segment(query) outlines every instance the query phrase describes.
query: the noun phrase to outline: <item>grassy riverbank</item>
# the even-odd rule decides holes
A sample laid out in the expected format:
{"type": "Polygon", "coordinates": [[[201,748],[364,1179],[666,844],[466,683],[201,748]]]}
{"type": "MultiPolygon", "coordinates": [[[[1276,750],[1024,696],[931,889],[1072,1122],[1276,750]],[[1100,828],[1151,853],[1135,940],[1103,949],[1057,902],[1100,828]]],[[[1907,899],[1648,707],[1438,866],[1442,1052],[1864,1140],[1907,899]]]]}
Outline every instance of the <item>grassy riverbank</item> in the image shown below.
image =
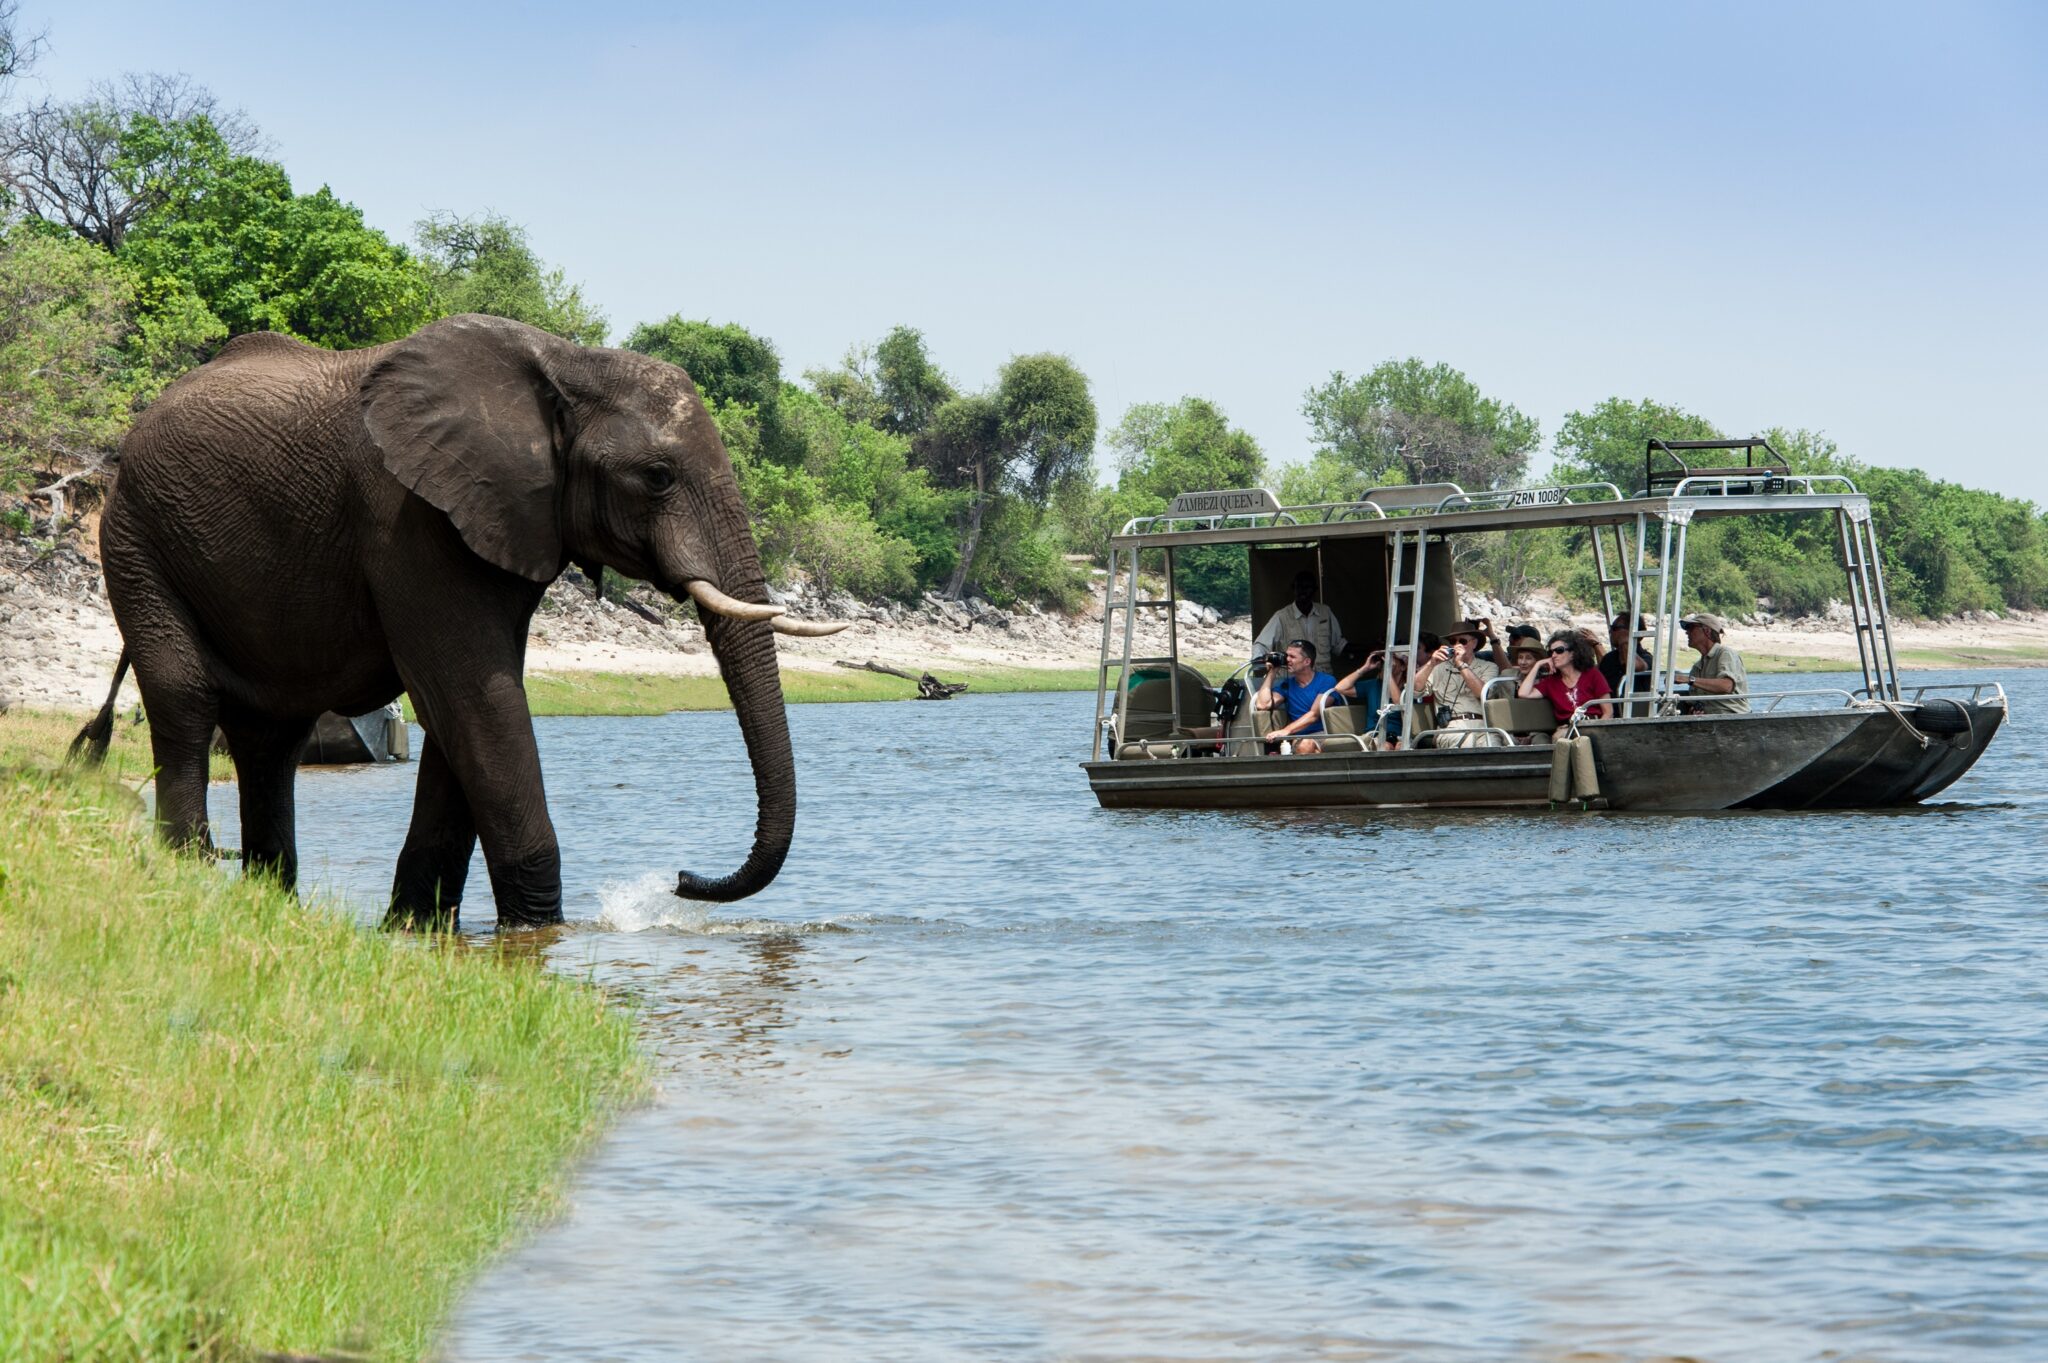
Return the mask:
{"type": "MultiPolygon", "coordinates": [[[[567,671],[529,674],[525,680],[530,708],[537,715],[636,715],[732,708],[723,681],[715,676],[673,676],[567,671]]],[[[782,673],[784,696],[791,703],[906,700],[916,695],[915,681],[850,668],[828,672],[785,668],[782,673]]],[[[940,680],[970,683],[970,694],[1093,690],[1096,684],[1095,668],[940,668],[940,680]]],[[[1204,668],[1220,676],[1229,669],[1204,668]]]]}
{"type": "Polygon", "coordinates": [[[564,1162],[641,1081],[631,1023],[592,990],[543,971],[535,959],[453,942],[388,937],[153,843],[133,792],[112,779],[58,770],[50,761],[75,726],[32,717],[0,716],[0,1358],[233,1359],[268,1351],[420,1358],[465,1278],[547,1207],[564,1162]]]}

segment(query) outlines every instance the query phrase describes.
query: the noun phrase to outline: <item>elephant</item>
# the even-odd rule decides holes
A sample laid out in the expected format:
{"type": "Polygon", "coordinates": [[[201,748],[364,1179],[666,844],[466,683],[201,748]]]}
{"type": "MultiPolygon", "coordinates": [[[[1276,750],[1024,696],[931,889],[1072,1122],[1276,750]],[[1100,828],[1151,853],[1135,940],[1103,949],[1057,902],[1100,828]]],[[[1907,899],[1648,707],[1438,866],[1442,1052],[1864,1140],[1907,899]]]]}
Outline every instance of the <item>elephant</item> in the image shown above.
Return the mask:
{"type": "Polygon", "coordinates": [[[681,871],[677,895],[724,902],[755,894],[774,880],[792,843],[796,803],[793,756],[777,667],[775,633],[820,634],[842,627],[792,620],[772,603],[732,463],[691,378],[678,367],[629,351],[582,347],[509,319],[467,314],[432,323],[402,341],[357,351],[328,351],[276,333],[241,334],[144,410],[123,443],[99,528],[104,582],[125,646],[106,705],[73,744],[92,760],[104,756],[122,673],[132,662],[151,725],[159,831],[173,843],[211,850],[206,809],[208,750],[218,726],[238,773],[244,869],[296,885],[294,783],[300,751],[320,713],[363,714],[408,693],[424,728],[411,821],[393,877],[389,922],[451,926],[458,919],[470,858],[481,840],[501,925],[560,921],[561,865],[522,677],[529,622],[548,585],[572,562],[593,576],[604,566],[694,602],[742,726],[758,793],[754,841],[742,865],[718,879],[681,871]]]}

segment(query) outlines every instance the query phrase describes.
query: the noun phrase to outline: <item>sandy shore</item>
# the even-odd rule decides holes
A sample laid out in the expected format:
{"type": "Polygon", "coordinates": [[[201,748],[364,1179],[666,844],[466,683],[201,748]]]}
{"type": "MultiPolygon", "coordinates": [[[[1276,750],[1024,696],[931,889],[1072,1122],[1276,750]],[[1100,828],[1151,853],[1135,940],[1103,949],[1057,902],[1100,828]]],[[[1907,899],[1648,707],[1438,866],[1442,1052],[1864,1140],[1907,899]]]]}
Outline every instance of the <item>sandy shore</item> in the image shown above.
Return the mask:
{"type": "MultiPolygon", "coordinates": [[[[785,668],[831,670],[837,662],[875,661],[909,671],[972,673],[995,668],[1085,669],[1095,666],[1102,637],[1100,602],[1072,618],[1036,610],[1001,611],[982,603],[934,602],[878,607],[842,600],[797,605],[805,614],[852,619],[846,631],[826,639],[779,639],[785,668]]],[[[51,560],[0,562],[0,703],[88,713],[102,702],[122,643],[99,583],[97,566],[66,550],[51,560]]],[[[529,671],[597,671],[643,675],[716,675],[716,664],[694,620],[672,616],[658,624],[612,602],[597,603],[587,587],[563,581],[551,588],[530,634],[529,671]]],[[[2048,612],[1896,624],[1894,639],[1903,666],[2048,666],[2048,612]]],[[[1855,639],[1845,620],[1802,619],[1734,628],[1730,643],[1761,662],[1855,664],[1855,639]]],[[[1203,660],[1245,656],[1252,630],[1248,618],[1204,622],[1185,618],[1178,628],[1182,655],[1203,660]]],[[[1550,628],[1568,618],[1554,600],[1535,600],[1514,611],[1473,597],[1466,608],[1550,628]]],[[[1137,634],[1140,654],[1165,651],[1164,614],[1149,613],[1137,634]]],[[[1572,623],[1598,625],[1596,615],[1573,614],[1572,623]]]]}

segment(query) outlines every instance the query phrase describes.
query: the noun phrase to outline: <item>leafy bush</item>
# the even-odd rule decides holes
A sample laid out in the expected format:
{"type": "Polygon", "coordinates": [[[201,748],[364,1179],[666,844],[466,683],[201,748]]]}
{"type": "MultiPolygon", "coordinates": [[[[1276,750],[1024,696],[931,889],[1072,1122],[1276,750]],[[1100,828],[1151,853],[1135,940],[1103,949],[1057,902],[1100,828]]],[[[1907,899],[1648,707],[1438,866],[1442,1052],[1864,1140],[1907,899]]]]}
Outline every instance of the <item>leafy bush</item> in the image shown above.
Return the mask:
{"type": "Polygon", "coordinates": [[[986,514],[980,544],[967,581],[969,587],[997,605],[1010,606],[1026,600],[1043,601],[1066,610],[1078,609],[1086,598],[1086,580],[1065,560],[1056,530],[1042,524],[1032,505],[1017,496],[996,497],[986,514]]]}

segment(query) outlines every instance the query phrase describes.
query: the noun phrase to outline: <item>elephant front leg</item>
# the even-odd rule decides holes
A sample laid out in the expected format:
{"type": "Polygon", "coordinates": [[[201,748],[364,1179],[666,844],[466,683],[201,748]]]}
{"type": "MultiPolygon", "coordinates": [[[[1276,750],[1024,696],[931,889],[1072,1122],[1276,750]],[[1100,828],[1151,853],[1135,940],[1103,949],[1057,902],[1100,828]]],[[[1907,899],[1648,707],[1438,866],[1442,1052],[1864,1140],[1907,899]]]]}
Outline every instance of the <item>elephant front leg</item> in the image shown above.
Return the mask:
{"type": "Polygon", "coordinates": [[[419,756],[414,810],[406,842],[398,860],[385,926],[400,928],[453,929],[457,924],[468,873],[478,837],[471,806],[440,744],[429,733],[419,756]]]}
{"type": "MultiPolygon", "coordinates": [[[[513,670],[499,673],[479,690],[458,698],[415,691],[414,698],[429,736],[428,749],[440,748],[470,815],[475,837],[483,846],[501,927],[554,923],[562,920],[560,858],[555,832],[547,811],[540,762],[523,689],[513,670]]],[[[438,820],[439,833],[422,841],[422,851],[412,864],[437,876],[443,901],[452,883],[459,899],[461,881],[451,869],[458,850],[466,870],[468,854],[453,820],[438,820]]],[[[420,900],[416,880],[408,890],[412,903],[420,900]]],[[[445,793],[437,797],[444,811],[453,800],[445,793]]],[[[406,879],[407,860],[401,857],[400,880],[406,879]]],[[[416,830],[424,806],[416,803],[416,830]]],[[[422,770],[422,791],[427,787],[427,771],[422,770]]]]}

